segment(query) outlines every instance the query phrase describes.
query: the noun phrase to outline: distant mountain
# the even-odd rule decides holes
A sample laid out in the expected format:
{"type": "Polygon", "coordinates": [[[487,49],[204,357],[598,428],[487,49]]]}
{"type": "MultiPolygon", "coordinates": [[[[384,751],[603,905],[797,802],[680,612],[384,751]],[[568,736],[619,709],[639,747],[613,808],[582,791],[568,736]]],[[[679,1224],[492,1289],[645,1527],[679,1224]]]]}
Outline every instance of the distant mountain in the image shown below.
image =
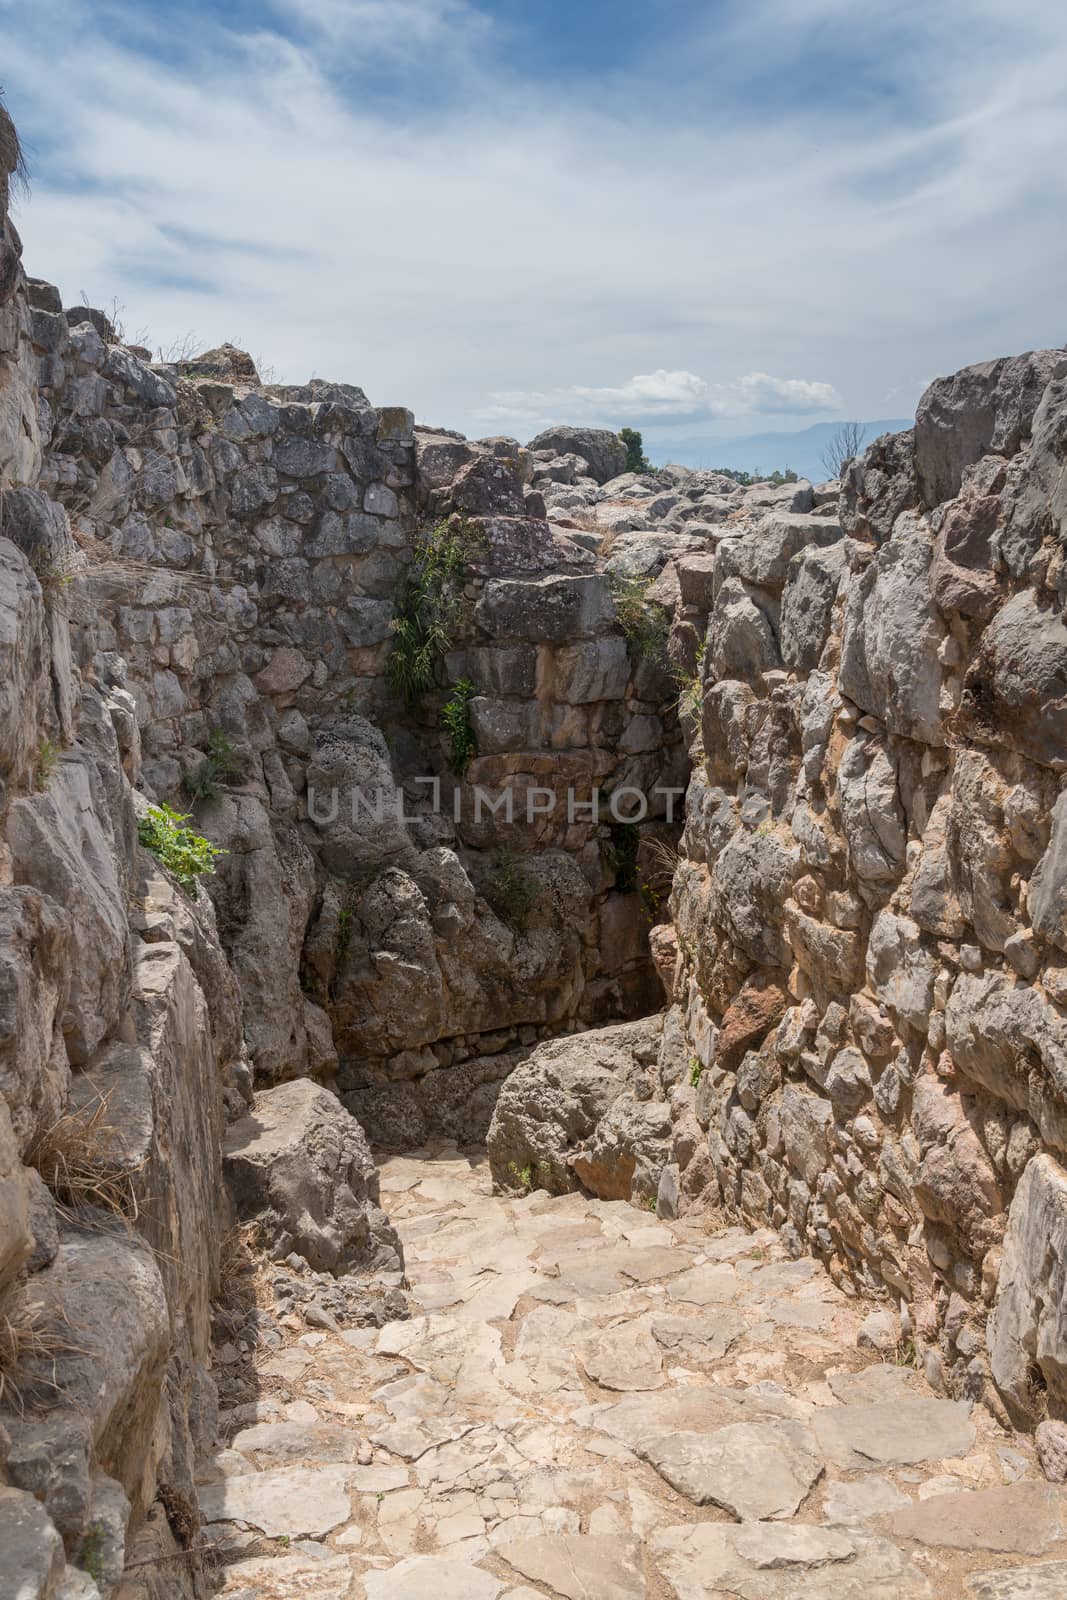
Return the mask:
{"type": "MultiPolygon", "coordinates": [[[[657,465],[671,461],[694,467],[726,467],[749,472],[771,473],[775,470],[792,470],[814,482],[824,480],[828,474],[820,458],[843,423],[839,421],[818,423],[796,432],[780,431],[730,437],[708,435],[646,440],[646,452],[657,465]]],[[[913,418],[885,419],[863,423],[866,445],[883,433],[903,431],[913,426],[913,418]]]]}

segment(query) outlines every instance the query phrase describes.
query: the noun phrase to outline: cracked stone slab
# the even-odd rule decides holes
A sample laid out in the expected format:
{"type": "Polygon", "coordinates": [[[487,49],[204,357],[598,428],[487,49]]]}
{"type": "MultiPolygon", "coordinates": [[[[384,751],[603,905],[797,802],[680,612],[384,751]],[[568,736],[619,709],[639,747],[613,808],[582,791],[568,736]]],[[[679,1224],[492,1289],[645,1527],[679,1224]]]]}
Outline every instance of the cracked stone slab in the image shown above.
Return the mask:
{"type": "Polygon", "coordinates": [[[740,1527],[710,1523],[668,1527],[653,1535],[650,1548],[675,1600],[712,1600],[729,1595],[735,1600],[931,1600],[933,1590],[921,1572],[893,1545],[884,1540],[849,1531],[798,1524],[769,1524],[754,1522],[740,1527]]]}
{"type": "Polygon", "coordinates": [[[269,1600],[276,1596],[300,1595],[301,1600],[347,1600],[352,1591],[352,1569],[347,1556],[324,1550],[313,1555],[292,1553],[269,1558],[260,1557],[229,1563],[226,1569],[227,1581],[231,1594],[237,1584],[237,1594],[252,1595],[269,1600]]]}
{"type": "Polygon", "coordinates": [[[803,1424],[781,1420],[759,1423],[738,1423],[709,1434],[677,1433],[655,1441],[637,1451],[676,1490],[697,1505],[714,1504],[740,1520],[781,1518],[793,1516],[824,1470],[812,1433],[803,1424]]]}
{"type": "Polygon", "coordinates": [[[551,1594],[565,1600],[646,1600],[648,1589],[637,1565],[634,1549],[613,1536],[579,1535],[534,1537],[499,1546],[496,1553],[525,1577],[544,1586],[551,1594]]]}
{"type": "Polygon", "coordinates": [[[700,1366],[721,1360],[748,1326],[745,1318],[738,1312],[726,1308],[704,1316],[654,1315],[651,1321],[651,1332],[656,1341],[675,1358],[700,1366]]]}
{"type": "Polygon", "coordinates": [[[588,1337],[578,1357],[588,1377],[602,1388],[621,1392],[655,1390],[665,1383],[660,1348],[650,1330],[648,1318],[640,1318],[614,1328],[599,1331],[588,1337]]]}
{"type": "Polygon", "coordinates": [[[479,1568],[458,1561],[434,1556],[416,1555],[401,1561],[386,1572],[367,1572],[362,1579],[367,1600],[497,1600],[505,1586],[501,1580],[479,1568]]]}
{"type": "Polygon", "coordinates": [[[830,1407],[817,1411],[811,1423],[821,1451],[836,1465],[852,1471],[890,1466],[911,1465],[929,1460],[967,1455],[974,1446],[976,1432],[968,1403],[922,1398],[904,1397],[890,1401],[830,1407]]]}
{"type": "Polygon", "coordinates": [[[700,1306],[716,1305],[729,1303],[737,1297],[741,1286],[739,1278],[731,1267],[723,1265],[693,1267],[673,1280],[668,1287],[668,1296],[672,1300],[700,1306]]]}
{"type": "Polygon", "coordinates": [[[239,1522],[255,1528],[269,1537],[321,1537],[350,1518],[350,1469],[343,1466],[294,1467],[225,1478],[199,1489],[200,1509],[206,1522],[239,1522]]]}
{"type": "Polygon", "coordinates": [[[1067,1593],[1067,1560],[1005,1571],[974,1574],[968,1580],[968,1594],[972,1600],[1062,1600],[1067,1593]]]}
{"type": "Polygon", "coordinates": [[[827,1485],[824,1506],[824,1513],[828,1523],[850,1525],[864,1523],[875,1517],[902,1510],[913,1504],[888,1478],[868,1476],[851,1482],[838,1482],[827,1485]]]}
{"type": "Polygon", "coordinates": [[[894,1515],[888,1527],[896,1537],[935,1547],[1033,1555],[1045,1554],[1067,1537],[1067,1492],[1047,1483],[1026,1480],[989,1489],[932,1496],[894,1515]]]}
{"type": "Polygon", "coordinates": [[[308,1425],[286,1421],[258,1423],[239,1432],[232,1441],[232,1449],[266,1467],[280,1467],[296,1464],[335,1464],[356,1462],[361,1437],[352,1429],[330,1424],[308,1425]]]}
{"type": "Polygon", "coordinates": [[[854,1372],[839,1372],[828,1375],[827,1382],[832,1393],[842,1404],[874,1403],[925,1394],[926,1385],[921,1375],[913,1369],[886,1363],[878,1363],[854,1372]]]}

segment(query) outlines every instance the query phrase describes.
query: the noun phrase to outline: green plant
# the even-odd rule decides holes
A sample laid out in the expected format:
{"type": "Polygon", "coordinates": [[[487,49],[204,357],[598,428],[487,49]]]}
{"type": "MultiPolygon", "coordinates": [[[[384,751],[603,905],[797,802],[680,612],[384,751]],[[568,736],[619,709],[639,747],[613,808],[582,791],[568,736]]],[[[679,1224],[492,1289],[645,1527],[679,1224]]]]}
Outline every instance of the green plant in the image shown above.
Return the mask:
{"type": "Polygon", "coordinates": [[[37,791],[44,791],[49,787],[59,760],[60,748],[43,736],[38,745],[33,774],[33,788],[37,791]]]}
{"type": "Polygon", "coordinates": [[[219,797],[221,783],[232,781],[240,776],[240,767],[230,742],[222,729],[216,726],[210,733],[208,743],[208,755],[195,772],[187,775],[184,781],[187,792],[194,801],[210,801],[219,797]]]}
{"type": "Polygon", "coordinates": [[[668,665],[667,646],[669,630],[669,619],[665,608],[647,597],[653,581],[647,577],[614,577],[611,586],[618,620],[630,651],[635,660],[664,668],[668,665]]]}
{"type": "Polygon", "coordinates": [[[522,866],[518,859],[510,849],[500,848],[495,853],[492,873],[486,891],[486,898],[493,910],[510,927],[517,930],[523,928],[537,896],[537,885],[535,880],[522,866]]]}
{"type": "Polygon", "coordinates": [[[533,1165],[528,1163],[521,1168],[513,1161],[508,1164],[508,1172],[518,1185],[527,1193],[533,1189],[533,1165]]]}
{"type": "Polygon", "coordinates": [[[426,692],[438,682],[441,662],[453,644],[468,611],[464,592],[468,560],[483,536],[470,523],[454,518],[418,535],[413,558],[403,583],[392,624],[392,646],[387,666],[388,680],[410,710],[418,706],[426,692]]]}
{"type": "Polygon", "coordinates": [[[653,1195],[646,1196],[645,1206],[648,1211],[655,1214],[657,1210],[657,1197],[653,1195]]]}
{"type": "Polygon", "coordinates": [[[205,838],[196,834],[186,826],[189,814],[178,813],[165,804],[150,807],[138,825],[139,841],[155,854],[164,866],[171,871],[183,889],[195,900],[198,892],[198,877],[215,872],[215,859],[227,852],[214,846],[205,838]]]}
{"type": "Polygon", "coordinates": [[[689,1062],[689,1082],[691,1086],[695,1087],[699,1084],[703,1070],[703,1064],[696,1055],[691,1055],[689,1062]]]}
{"type": "Polygon", "coordinates": [[[672,673],[679,688],[676,704],[679,715],[689,718],[699,725],[703,703],[703,672],[706,647],[706,640],[701,639],[697,649],[695,666],[692,673],[688,673],[679,665],[672,665],[672,673]]]}
{"type": "Polygon", "coordinates": [[[913,1338],[907,1337],[901,1339],[887,1357],[887,1363],[914,1370],[919,1370],[922,1366],[922,1356],[913,1338]]]}
{"type": "Polygon", "coordinates": [[[614,889],[627,894],[636,892],[639,886],[638,857],[640,838],[637,823],[613,823],[609,829],[609,841],[605,848],[605,858],[609,867],[615,871],[614,889]]]}
{"type": "Polygon", "coordinates": [[[79,1565],[98,1584],[102,1583],[104,1576],[103,1547],[106,1530],[103,1524],[94,1520],[87,1525],[83,1539],[79,1556],[79,1565]]]}
{"type": "Polygon", "coordinates": [[[744,488],[757,483],[767,483],[776,486],[799,481],[797,473],[791,469],[777,470],[765,475],[757,469],[751,472],[722,466],[708,469],[718,474],[729,478],[744,488]]]}
{"type": "Polygon", "coordinates": [[[353,923],[353,913],[350,908],[344,907],[339,911],[335,941],[335,961],[338,966],[342,964],[347,953],[351,943],[353,923]]]}
{"type": "Polygon", "coordinates": [[[441,722],[449,741],[451,765],[456,775],[462,778],[477,752],[477,741],[470,715],[469,702],[477,692],[471,679],[463,678],[455,684],[441,711],[441,722]]]}
{"type": "Polygon", "coordinates": [[[619,436],[626,447],[627,455],[626,470],[633,473],[642,474],[650,472],[652,468],[643,450],[643,438],[641,432],[625,426],[620,431],[619,436]]]}

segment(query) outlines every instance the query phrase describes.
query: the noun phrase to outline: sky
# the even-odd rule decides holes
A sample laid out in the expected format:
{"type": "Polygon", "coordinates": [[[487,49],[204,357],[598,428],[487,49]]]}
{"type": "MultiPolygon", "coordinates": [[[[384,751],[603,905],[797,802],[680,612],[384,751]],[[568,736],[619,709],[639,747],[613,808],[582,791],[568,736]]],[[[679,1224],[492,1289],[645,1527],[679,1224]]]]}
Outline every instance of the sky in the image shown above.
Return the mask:
{"type": "Polygon", "coordinates": [[[321,377],[360,384],[376,404],[408,404],[424,422],[524,439],[558,421],[640,427],[655,460],[677,440],[798,429],[831,419],[910,416],[927,381],[970,362],[1067,341],[1067,7],[1054,0],[752,0],[152,0],[0,0],[0,86],[28,150],[32,187],[16,211],[29,272],[59,284],[66,301],[120,306],[127,335],[159,352],[231,341],[249,350],[278,382],[321,377]]]}

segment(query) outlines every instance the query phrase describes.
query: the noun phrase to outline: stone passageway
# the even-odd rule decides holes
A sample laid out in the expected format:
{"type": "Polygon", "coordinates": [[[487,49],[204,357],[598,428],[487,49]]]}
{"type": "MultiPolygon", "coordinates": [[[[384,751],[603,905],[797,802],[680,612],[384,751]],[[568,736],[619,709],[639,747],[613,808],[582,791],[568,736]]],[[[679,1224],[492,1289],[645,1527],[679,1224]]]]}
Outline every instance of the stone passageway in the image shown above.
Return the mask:
{"type": "Polygon", "coordinates": [[[627,1204],[535,1192],[519,1199],[493,1195],[485,1157],[448,1146],[383,1162],[382,1199],[404,1239],[413,1316],[380,1329],[309,1327],[292,1316],[284,1344],[256,1355],[258,1399],[223,1415],[228,1444],[207,1467],[200,1491],[207,1535],[223,1552],[223,1593],[236,1600],[532,1600],[721,1600],[1050,1600],[1067,1594],[1067,1502],[1045,1482],[1029,1444],[1004,1434],[985,1411],[935,1397],[903,1357],[887,1360],[856,1346],[866,1307],[843,1296],[812,1260],[788,1260],[775,1234],[659,1220],[627,1204]]]}

